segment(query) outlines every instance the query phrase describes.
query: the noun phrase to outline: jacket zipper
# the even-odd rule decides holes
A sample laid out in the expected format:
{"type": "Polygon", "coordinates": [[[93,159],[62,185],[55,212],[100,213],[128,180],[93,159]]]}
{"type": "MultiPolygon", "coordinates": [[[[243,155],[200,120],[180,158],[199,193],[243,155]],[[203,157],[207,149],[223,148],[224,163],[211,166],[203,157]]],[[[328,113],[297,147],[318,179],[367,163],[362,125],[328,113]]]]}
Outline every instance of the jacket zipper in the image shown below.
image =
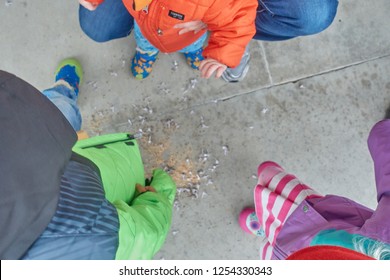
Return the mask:
{"type": "MultiPolygon", "coordinates": [[[[146,29],[147,32],[151,32],[155,38],[156,40],[160,41],[159,37],[163,35],[164,31],[161,27],[161,23],[163,19],[163,13],[165,9],[166,11],[166,7],[164,3],[159,3],[159,1],[156,1],[146,6],[141,10],[142,12],[139,17],[140,21],[140,25],[143,24],[146,29]],[[158,20],[153,20],[154,24],[147,23],[146,25],[144,22],[148,16],[149,17],[153,18],[158,20]],[[152,8],[148,6],[153,5],[152,8]]],[[[164,51],[166,50],[161,49],[160,51],[164,51]]]]}
{"type": "Polygon", "coordinates": [[[142,9],[140,15],[139,14],[140,25],[143,24],[144,21],[149,13],[149,5],[148,5],[143,8],[142,9]]]}
{"type": "Polygon", "coordinates": [[[135,139],[133,135],[129,134],[127,134],[127,137],[123,139],[107,142],[91,145],[83,147],[81,147],[81,149],[98,148],[98,149],[105,148],[105,145],[107,145],[121,142],[125,142],[125,144],[132,146],[129,141],[131,141],[135,139]]]}
{"type": "Polygon", "coordinates": [[[146,6],[142,9],[142,10],[144,14],[148,14],[148,9],[149,5],[148,5],[146,6]]]}
{"type": "Polygon", "coordinates": [[[159,4],[159,11],[157,19],[158,17],[158,24],[157,29],[156,31],[159,36],[163,35],[163,31],[160,26],[163,19],[163,12],[165,9],[165,8],[164,4],[159,4]]]}

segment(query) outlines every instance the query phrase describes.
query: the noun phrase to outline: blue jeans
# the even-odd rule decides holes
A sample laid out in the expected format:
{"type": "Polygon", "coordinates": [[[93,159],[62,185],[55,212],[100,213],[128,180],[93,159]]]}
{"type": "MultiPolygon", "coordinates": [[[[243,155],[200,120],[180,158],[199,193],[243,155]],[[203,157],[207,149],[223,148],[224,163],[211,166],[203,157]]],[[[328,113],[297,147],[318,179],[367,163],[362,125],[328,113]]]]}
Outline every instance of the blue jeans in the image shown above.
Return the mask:
{"type": "MultiPolygon", "coordinates": [[[[256,32],[254,39],[261,40],[274,41],[290,39],[295,37],[314,34],[320,32],[328,27],[332,22],[336,14],[338,4],[338,0],[258,0],[259,4],[257,11],[256,24],[256,32]]],[[[80,5],[79,18],[81,29],[93,40],[99,42],[103,42],[128,36],[133,28],[133,19],[122,2],[122,0],[105,0],[96,10],[91,12],[80,5]]]]}
{"type": "Polygon", "coordinates": [[[75,92],[71,89],[66,86],[62,85],[57,85],[52,88],[44,90],[42,93],[58,108],[73,127],[75,131],[79,131],[81,128],[82,121],[80,112],[77,103],[77,96],[75,92]]]}
{"type": "Polygon", "coordinates": [[[80,4],[79,13],[79,20],[80,26],[86,35],[96,42],[104,42],[128,36],[131,32],[133,28],[133,18],[128,11],[122,2],[122,0],[106,0],[101,4],[99,5],[95,11],[90,11],[82,6],[80,4]]]}
{"type": "MultiPolygon", "coordinates": [[[[160,51],[152,45],[143,35],[137,23],[134,23],[134,35],[136,42],[138,48],[145,52],[152,53],[153,53],[160,51]]],[[[194,52],[198,50],[202,47],[207,38],[207,33],[206,33],[202,36],[198,39],[198,40],[184,48],[178,51],[182,53],[187,52],[194,52]]]]}
{"type": "Polygon", "coordinates": [[[338,0],[258,0],[259,4],[257,9],[256,26],[256,32],[254,39],[260,40],[273,41],[285,40],[297,37],[299,36],[310,35],[321,32],[331,24],[336,14],[338,4],[338,0]]]}

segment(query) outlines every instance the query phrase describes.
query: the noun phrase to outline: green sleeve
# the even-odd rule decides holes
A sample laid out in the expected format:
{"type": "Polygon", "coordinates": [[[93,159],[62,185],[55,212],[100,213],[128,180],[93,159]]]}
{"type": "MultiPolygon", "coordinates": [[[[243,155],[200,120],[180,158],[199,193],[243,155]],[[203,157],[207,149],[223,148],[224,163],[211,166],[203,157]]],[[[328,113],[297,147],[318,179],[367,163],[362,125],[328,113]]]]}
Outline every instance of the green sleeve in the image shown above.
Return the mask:
{"type": "Polygon", "coordinates": [[[159,251],[163,244],[170,229],[172,216],[172,211],[176,190],[176,185],[168,174],[159,169],[153,171],[153,180],[151,184],[158,192],[146,192],[134,198],[130,205],[121,200],[114,201],[114,204],[117,209],[120,223],[119,236],[119,244],[116,256],[116,259],[152,259],[155,254],[159,251]]]}

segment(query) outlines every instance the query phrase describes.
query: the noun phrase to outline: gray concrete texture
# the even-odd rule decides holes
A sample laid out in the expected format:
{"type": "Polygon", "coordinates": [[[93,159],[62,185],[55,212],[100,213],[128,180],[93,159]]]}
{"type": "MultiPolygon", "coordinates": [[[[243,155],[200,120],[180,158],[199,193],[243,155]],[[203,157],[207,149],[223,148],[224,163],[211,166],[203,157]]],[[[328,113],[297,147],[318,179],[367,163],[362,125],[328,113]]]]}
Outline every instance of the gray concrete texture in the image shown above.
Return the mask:
{"type": "Polygon", "coordinates": [[[390,1],[345,0],[340,2],[338,13],[331,27],[320,34],[283,42],[251,41],[251,70],[245,81],[232,85],[216,79],[203,80],[198,73],[189,68],[180,54],[161,54],[150,77],[143,81],[134,80],[129,71],[130,60],[134,53],[135,43],[132,36],[106,43],[95,43],[85,36],[79,28],[77,1],[40,1],[4,0],[0,6],[0,68],[22,77],[41,90],[53,84],[55,66],[64,57],[76,57],[83,63],[85,73],[79,101],[84,121],[83,129],[92,135],[114,132],[143,132],[140,143],[147,174],[152,168],[161,167],[170,172],[178,185],[177,199],[174,207],[172,227],[165,244],[155,259],[258,259],[259,239],[242,232],[236,220],[242,207],[253,205],[253,188],[256,182],[256,172],[259,162],[273,160],[323,194],[329,193],[346,196],[375,209],[376,197],[373,166],[366,144],[367,137],[372,125],[382,118],[390,100],[390,18],[387,14],[390,9],[390,1]]]}

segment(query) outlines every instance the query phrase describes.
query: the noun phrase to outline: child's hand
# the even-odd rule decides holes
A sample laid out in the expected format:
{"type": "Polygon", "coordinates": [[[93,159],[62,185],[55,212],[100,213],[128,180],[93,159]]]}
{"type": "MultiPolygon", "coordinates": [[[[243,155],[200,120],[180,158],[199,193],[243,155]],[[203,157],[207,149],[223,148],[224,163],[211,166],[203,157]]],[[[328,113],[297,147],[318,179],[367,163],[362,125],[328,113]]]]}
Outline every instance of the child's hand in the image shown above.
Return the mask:
{"type": "Polygon", "coordinates": [[[102,1],[100,0],[96,0],[96,2],[83,0],[79,0],[80,5],[81,5],[87,9],[91,11],[94,11],[97,7],[102,1]]]}
{"type": "Polygon", "coordinates": [[[201,75],[202,77],[207,79],[211,77],[214,73],[215,71],[215,76],[216,78],[220,78],[223,73],[227,68],[227,66],[221,63],[216,60],[209,58],[207,58],[200,62],[199,70],[201,71],[201,75]]]}
{"type": "Polygon", "coordinates": [[[180,35],[193,31],[194,33],[195,34],[202,30],[207,28],[207,25],[203,22],[199,20],[195,20],[197,21],[193,21],[177,24],[173,28],[180,29],[178,33],[180,35]]]}
{"type": "Polygon", "coordinates": [[[137,196],[143,193],[148,191],[152,192],[156,192],[156,190],[151,186],[145,186],[145,187],[139,184],[136,184],[136,196],[137,196]]]}

